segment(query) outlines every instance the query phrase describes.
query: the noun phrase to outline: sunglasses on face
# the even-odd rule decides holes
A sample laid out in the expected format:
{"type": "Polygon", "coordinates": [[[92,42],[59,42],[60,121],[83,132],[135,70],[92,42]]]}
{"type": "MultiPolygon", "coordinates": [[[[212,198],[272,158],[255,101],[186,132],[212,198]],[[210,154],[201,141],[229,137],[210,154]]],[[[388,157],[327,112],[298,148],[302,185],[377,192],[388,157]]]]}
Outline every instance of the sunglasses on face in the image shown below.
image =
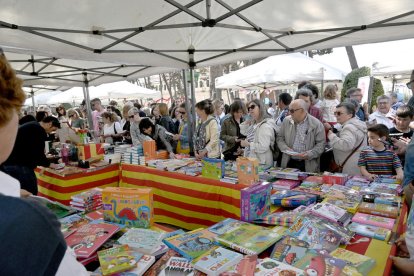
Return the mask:
{"type": "Polygon", "coordinates": [[[187,113],[184,111],[179,111],[179,113],[183,115],[187,113]]]}
{"type": "Polygon", "coordinates": [[[248,111],[255,109],[256,105],[251,105],[248,107],[248,111]]]}
{"type": "Polygon", "coordinates": [[[134,118],[135,115],[130,115],[129,117],[130,119],[134,118]]]}

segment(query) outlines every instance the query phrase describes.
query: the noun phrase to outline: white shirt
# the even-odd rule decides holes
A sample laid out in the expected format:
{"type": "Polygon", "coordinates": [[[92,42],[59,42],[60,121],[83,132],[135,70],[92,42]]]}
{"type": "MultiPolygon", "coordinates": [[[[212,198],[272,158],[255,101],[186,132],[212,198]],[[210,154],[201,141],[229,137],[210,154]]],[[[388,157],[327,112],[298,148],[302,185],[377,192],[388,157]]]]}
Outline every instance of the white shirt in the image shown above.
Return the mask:
{"type": "Polygon", "coordinates": [[[391,118],[391,117],[395,117],[395,109],[394,111],[391,107],[389,111],[387,114],[384,114],[378,111],[378,110],[373,113],[370,115],[369,116],[369,122],[376,120],[377,125],[378,124],[383,124],[389,128],[389,129],[395,126],[391,118]]]}
{"type": "Polygon", "coordinates": [[[275,109],[273,107],[269,107],[267,111],[272,117],[272,119],[275,115],[275,109]]]}
{"type": "Polygon", "coordinates": [[[324,121],[329,122],[337,122],[336,118],[334,115],[335,110],[337,105],[339,105],[340,102],[336,99],[325,99],[322,101],[317,102],[320,103],[320,107],[319,107],[322,113],[324,121]]]}
{"type": "Polygon", "coordinates": [[[0,191],[3,195],[15,197],[20,197],[20,184],[18,180],[0,171],[0,191]]]}
{"type": "Polygon", "coordinates": [[[77,276],[90,275],[82,264],[77,261],[73,251],[70,247],[67,247],[67,249],[63,258],[60,264],[56,274],[58,276],[77,276]]]}
{"type": "MultiPolygon", "coordinates": [[[[114,135],[115,133],[115,128],[117,133],[118,134],[122,132],[124,132],[123,131],[119,122],[115,122],[108,126],[106,123],[104,126],[104,130],[103,134],[106,135],[114,135]],[[114,126],[115,123],[115,127],[114,126]]],[[[105,143],[113,144],[113,139],[112,137],[109,137],[105,138],[105,143]]]]}

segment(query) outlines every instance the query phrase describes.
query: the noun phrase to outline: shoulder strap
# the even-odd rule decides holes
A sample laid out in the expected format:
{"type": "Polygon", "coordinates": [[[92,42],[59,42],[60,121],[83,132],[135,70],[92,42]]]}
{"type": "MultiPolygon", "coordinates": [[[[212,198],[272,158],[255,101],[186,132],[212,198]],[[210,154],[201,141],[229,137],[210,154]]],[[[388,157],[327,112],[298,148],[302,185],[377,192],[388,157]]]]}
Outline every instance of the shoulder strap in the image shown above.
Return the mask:
{"type": "Polygon", "coordinates": [[[364,136],[363,138],[358,146],[354,148],[352,152],[349,154],[340,167],[344,167],[344,166],[349,159],[357,150],[362,144],[365,138],[364,136]]]}
{"type": "Polygon", "coordinates": [[[118,134],[117,133],[115,125],[115,122],[113,123],[114,129],[114,134],[118,134]]]}

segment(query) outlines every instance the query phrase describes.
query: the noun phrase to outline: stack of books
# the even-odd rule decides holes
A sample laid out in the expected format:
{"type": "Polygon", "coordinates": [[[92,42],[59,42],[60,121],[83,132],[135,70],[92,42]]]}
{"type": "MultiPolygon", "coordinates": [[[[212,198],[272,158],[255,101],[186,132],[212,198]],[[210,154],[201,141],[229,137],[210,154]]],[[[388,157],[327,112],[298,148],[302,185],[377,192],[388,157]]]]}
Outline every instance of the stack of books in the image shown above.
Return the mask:
{"type": "Polygon", "coordinates": [[[90,212],[94,210],[100,209],[102,206],[102,189],[98,188],[93,188],[93,189],[71,196],[71,200],[70,203],[71,207],[77,210],[86,212],[90,212]]]}

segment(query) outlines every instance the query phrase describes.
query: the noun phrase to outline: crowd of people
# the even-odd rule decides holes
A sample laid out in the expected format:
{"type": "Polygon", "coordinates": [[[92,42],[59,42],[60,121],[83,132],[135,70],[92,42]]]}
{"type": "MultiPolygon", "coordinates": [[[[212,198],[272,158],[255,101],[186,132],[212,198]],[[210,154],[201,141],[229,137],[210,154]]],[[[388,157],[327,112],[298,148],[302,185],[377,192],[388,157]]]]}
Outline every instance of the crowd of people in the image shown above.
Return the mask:
{"type": "MultiPolygon", "coordinates": [[[[88,129],[92,139],[110,144],[123,143],[137,145],[148,139],[155,140],[158,150],[168,150],[171,159],[177,154],[190,154],[199,160],[206,157],[233,160],[243,156],[257,158],[263,165],[295,168],[309,172],[320,172],[327,160],[336,170],[352,175],[362,175],[372,180],[381,175],[393,175],[404,183],[407,201],[410,205],[414,189],[413,181],[414,175],[414,144],[412,140],[414,115],[413,98],[406,104],[398,100],[395,94],[379,96],[376,100],[377,109],[370,114],[366,105],[362,105],[362,91],[355,87],[347,91],[345,100],[340,103],[336,85],[328,85],[324,90],[322,100],[316,86],[308,82],[301,82],[295,95],[284,93],[277,95],[277,103],[264,104],[264,100],[256,99],[248,101],[236,97],[229,107],[221,100],[202,100],[193,107],[178,103],[169,108],[166,103],[155,104],[145,113],[139,103],[127,102],[120,111],[115,100],[105,108],[99,99],[92,99],[90,103],[92,110],[92,126],[88,125],[84,101],[79,108],[66,109],[63,105],[58,106],[54,115],[49,107],[41,107],[35,114],[18,117],[25,96],[21,88],[21,82],[10,67],[4,55],[0,53],[0,138],[3,145],[0,150],[0,183],[0,225],[10,225],[8,229],[0,227],[2,236],[9,246],[14,248],[17,240],[28,240],[32,242],[30,229],[35,228],[43,237],[42,229],[48,229],[48,243],[18,246],[21,255],[28,246],[40,253],[31,254],[26,267],[35,275],[66,271],[78,276],[86,272],[66,249],[66,245],[57,227],[58,223],[42,207],[33,207],[30,201],[20,201],[16,198],[38,193],[34,170],[38,165],[56,167],[45,157],[45,140],[58,139],[62,142],[78,142],[77,130],[88,129]],[[22,222],[12,215],[12,210],[21,213],[20,217],[27,220],[27,227],[21,227],[22,222]],[[192,123],[190,113],[197,113],[197,122],[192,123]],[[195,126],[194,137],[189,137],[189,128],[195,126]]],[[[0,270],[20,267],[23,276],[26,268],[16,265],[14,260],[5,253],[0,261],[0,270]]],[[[414,71],[407,86],[414,92],[414,71]]],[[[414,243],[406,244],[404,240],[399,240],[401,247],[414,247],[414,243]]],[[[397,266],[402,262],[402,268],[407,264],[394,257],[397,266]]]]}

